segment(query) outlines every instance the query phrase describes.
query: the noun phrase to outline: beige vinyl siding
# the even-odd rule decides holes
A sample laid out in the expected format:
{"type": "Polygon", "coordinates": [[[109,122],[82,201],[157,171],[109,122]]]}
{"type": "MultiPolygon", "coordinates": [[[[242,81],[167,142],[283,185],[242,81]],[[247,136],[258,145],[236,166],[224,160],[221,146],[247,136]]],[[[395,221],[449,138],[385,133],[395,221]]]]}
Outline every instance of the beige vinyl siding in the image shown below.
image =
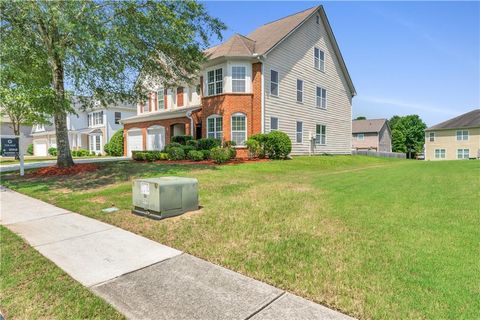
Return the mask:
{"type": "Polygon", "coordinates": [[[426,131],[425,136],[425,160],[457,160],[457,149],[469,149],[469,157],[478,157],[480,150],[480,128],[467,128],[465,129],[456,129],[436,130],[426,131]],[[463,140],[457,141],[456,132],[458,130],[469,130],[469,135],[468,140],[463,140]],[[435,149],[445,149],[445,159],[435,159],[435,149]],[[429,137],[429,132],[435,132],[435,141],[430,142],[429,137]]]}
{"type": "Polygon", "coordinates": [[[380,130],[379,135],[379,148],[378,150],[382,152],[390,152],[392,151],[391,142],[391,133],[388,126],[384,125],[382,129],[380,130]]]}
{"type": "Polygon", "coordinates": [[[316,124],[326,125],[326,146],[315,146],[314,153],[351,154],[351,94],[346,81],[323,24],[317,25],[315,21],[315,16],[313,16],[268,54],[264,64],[265,94],[265,132],[270,132],[270,117],[279,117],[279,130],[287,133],[292,141],[292,154],[308,154],[311,150],[311,144],[310,137],[315,135],[316,124]],[[325,52],[325,73],[314,68],[314,46],[325,52]],[[324,110],[316,107],[316,86],[324,87],[327,91],[327,108],[324,110]],[[271,68],[279,72],[279,97],[270,95],[270,72],[271,68]],[[304,131],[303,144],[295,143],[296,121],[302,121],[304,131]],[[297,79],[304,80],[303,97],[303,103],[296,102],[296,89],[297,79]]]}

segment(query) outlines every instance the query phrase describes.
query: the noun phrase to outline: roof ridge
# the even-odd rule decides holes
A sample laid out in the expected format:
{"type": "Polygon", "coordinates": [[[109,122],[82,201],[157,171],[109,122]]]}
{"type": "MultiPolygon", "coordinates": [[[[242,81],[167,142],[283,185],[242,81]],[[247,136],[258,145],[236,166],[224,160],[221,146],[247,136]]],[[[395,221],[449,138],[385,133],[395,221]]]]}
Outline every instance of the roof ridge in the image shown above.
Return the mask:
{"type": "Polygon", "coordinates": [[[317,5],[295,13],[293,13],[289,15],[283,17],[266,23],[260,26],[259,28],[279,21],[290,17],[304,12],[310,10],[314,9],[314,8],[318,9],[322,6],[321,5],[317,5]]]}

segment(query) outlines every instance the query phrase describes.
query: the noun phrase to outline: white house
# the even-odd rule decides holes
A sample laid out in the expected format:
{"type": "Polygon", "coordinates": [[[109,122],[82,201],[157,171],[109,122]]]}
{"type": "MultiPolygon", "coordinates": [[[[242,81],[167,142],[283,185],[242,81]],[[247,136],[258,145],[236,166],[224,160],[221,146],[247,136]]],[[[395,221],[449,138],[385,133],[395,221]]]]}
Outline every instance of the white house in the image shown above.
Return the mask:
{"type": "MultiPolygon", "coordinates": [[[[121,104],[112,105],[107,108],[98,107],[84,110],[79,102],[74,101],[73,105],[77,114],[69,114],[67,117],[67,124],[70,148],[74,150],[84,149],[97,154],[104,154],[104,146],[111,138],[117,130],[123,130],[123,125],[119,122],[123,118],[130,117],[136,114],[136,109],[135,105],[121,104]]],[[[52,147],[56,148],[56,138],[55,127],[52,125],[34,125],[32,129],[34,152],[34,156],[46,156],[48,153],[48,149],[52,147]]]]}

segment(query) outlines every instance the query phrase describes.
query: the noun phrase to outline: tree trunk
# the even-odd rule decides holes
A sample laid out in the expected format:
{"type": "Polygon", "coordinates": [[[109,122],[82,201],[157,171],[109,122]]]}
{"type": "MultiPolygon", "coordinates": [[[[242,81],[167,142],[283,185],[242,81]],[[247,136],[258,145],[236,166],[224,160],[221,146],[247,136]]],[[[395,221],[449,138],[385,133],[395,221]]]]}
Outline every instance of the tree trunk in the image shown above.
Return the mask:
{"type": "Polygon", "coordinates": [[[56,134],[57,150],[57,167],[69,167],[75,165],[72,158],[69,144],[67,122],[67,114],[64,107],[65,92],[64,91],[64,78],[63,65],[59,59],[55,59],[54,63],[53,78],[54,89],[56,93],[56,110],[54,116],[54,121],[56,134]]]}

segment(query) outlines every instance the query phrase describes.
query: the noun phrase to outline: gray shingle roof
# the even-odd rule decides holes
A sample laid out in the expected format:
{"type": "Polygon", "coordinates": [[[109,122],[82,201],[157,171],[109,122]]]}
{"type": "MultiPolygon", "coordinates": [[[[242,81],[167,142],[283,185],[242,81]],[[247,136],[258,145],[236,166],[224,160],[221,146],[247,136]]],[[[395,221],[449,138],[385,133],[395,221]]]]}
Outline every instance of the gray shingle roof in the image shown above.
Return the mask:
{"type": "Polygon", "coordinates": [[[352,133],[378,133],[383,127],[387,121],[386,119],[368,119],[366,120],[352,120],[352,133]]]}
{"type": "Polygon", "coordinates": [[[435,125],[430,127],[425,130],[427,131],[431,130],[446,129],[469,128],[476,127],[480,127],[480,109],[476,109],[456,117],[435,125]]]}
{"type": "Polygon", "coordinates": [[[223,43],[217,46],[207,49],[205,53],[209,59],[213,59],[224,56],[227,57],[250,57],[254,54],[255,46],[255,41],[239,34],[235,34],[223,43]]]}

